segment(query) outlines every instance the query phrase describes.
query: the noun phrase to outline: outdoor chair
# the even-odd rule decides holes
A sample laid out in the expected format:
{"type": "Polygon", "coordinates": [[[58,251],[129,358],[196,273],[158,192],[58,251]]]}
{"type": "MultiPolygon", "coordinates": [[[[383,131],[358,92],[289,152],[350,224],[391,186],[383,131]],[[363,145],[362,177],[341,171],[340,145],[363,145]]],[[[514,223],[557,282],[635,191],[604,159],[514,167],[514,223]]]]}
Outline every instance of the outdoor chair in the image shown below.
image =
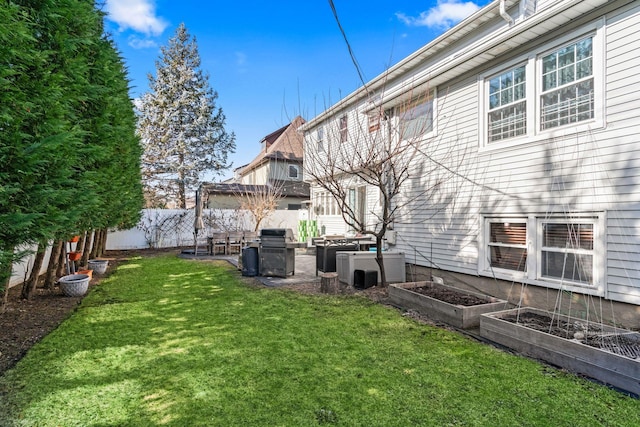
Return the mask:
{"type": "Polygon", "coordinates": [[[228,232],[227,249],[227,254],[237,253],[241,252],[243,236],[243,231],[238,231],[234,232],[228,232]]]}
{"type": "Polygon", "coordinates": [[[243,231],[243,246],[247,246],[249,244],[254,241],[256,241],[258,236],[256,231],[250,231],[246,230],[248,231],[243,231]]]}
{"type": "Polygon", "coordinates": [[[215,255],[219,254],[219,250],[221,250],[223,255],[228,253],[228,248],[227,244],[228,240],[226,232],[214,232],[209,239],[209,252],[211,255],[215,255]]]}

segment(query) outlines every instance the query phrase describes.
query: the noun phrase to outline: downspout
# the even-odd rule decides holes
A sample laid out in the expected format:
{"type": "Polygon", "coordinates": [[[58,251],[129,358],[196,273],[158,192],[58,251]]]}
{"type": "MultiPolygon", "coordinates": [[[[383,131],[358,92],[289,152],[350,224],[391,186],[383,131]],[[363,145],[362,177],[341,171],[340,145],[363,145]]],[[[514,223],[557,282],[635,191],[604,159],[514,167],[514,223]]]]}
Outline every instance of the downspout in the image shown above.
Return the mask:
{"type": "Polygon", "coordinates": [[[499,11],[500,14],[503,19],[509,23],[509,26],[513,25],[514,21],[512,17],[507,13],[506,9],[505,0],[500,0],[499,11]]]}

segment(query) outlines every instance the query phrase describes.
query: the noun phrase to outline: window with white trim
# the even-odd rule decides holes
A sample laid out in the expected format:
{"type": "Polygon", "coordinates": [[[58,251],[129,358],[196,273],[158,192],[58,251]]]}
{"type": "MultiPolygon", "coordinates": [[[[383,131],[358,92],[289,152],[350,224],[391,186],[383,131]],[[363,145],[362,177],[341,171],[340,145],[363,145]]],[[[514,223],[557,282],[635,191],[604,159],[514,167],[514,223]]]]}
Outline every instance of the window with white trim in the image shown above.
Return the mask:
{"type": "Polygon", "coordinates": [[[566,281],[589,285],[593,285],[594,255],[594,224],[581,222],[565,222],[561,220],[544,220],[539,223],[541,238],[539,253],[539,275],[541,279],[549,279],[562,282],[566,281]]]}
{"type": "Polygon", "coordinates": [[[514,220],[518,222],[500,220],[502,221],[491,220],[488,224],[489,237],[488,242],[490,268],[495,268],[519,271],[525,271],[526,267],[527,251],[527,225],[526,221],[514,220]]]}
{"type": "Polygon", "coordinates": [[[540,125],[542,130],[587,120],[594,118],[595,105],[594,100],[593,38],[590,36],[542,57],[542,92],[540,96],[540,125]]]}
{"type": "Polygon", "coordinates": [[[526,109],[526,66],[520,66],[509,70],[489,79],[488,142],[494,142],[526,134],[526,124],[527,120],[526,109]]]}
{"type": "Polygon", "coordinates": [[[433,131],[433,97],[431,93],[424,93],[419,96],[415,96],[408,101],[397,108],[398,114],[400,138],[403,140],[414,138],[433,131]]]}
{"type": "Polygon", "coordinates": [[[291,179],[298,179],[299,177],[299,167],[296,165],[288,165],[288,177],[291,179]]]}
{"type": "Polygon", "coordinates": [[[346,142],[348,138],[348,119],[346,114],[339,118],[339,130],[340,142],[346,142]]]}
{"type": "Polygon", "coordinates": [[[566,217],[560,216],[544,217],[533,215],[514,217],[485,217],[483,233],[481,236],[482,248],[479,258],[479,274],[507,280],[516,280],[547,287],[583,291],[589,293],[602,294],[604,290],[604,271],[605,245],[603,241],[604,214],[585,213],[566,217]]]}
{"type": "Polygon", "coordinates": [[[482,76],[481,81],[482,94],[480,126],[482,135],[481,144],[486,147],[497,148],[518,143],[540,140],[548,137],[550,132],[563,127],[568,132],[580,132],[604,125],[603,67],[597,65],[602,63],[603,51],[603,21],[600,20],[555,40],[539,50],[513,59],[482,76]]]}
{"type": "Polygon", "coordinates": [[[322,126],[317,128],[316,135],[317,152],[323,152],[324,150],[324,129],[322,126]]]}

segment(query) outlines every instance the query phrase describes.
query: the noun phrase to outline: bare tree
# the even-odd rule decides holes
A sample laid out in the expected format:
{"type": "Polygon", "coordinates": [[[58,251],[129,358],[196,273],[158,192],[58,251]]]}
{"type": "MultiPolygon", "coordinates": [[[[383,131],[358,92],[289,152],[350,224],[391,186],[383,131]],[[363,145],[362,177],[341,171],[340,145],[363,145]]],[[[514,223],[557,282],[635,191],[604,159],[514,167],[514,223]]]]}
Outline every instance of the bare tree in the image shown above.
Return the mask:
{"type": "Polygon", "coordinates": [[[385,236],[393,227],[402,212],[410,206],[414,209],[423,204],[428,204],[431,197],[445,181],[452,177],[455,167],[443,168],[443,163],[452,154],[438,145],[433,135],[434,118],[436,114],[433,110],[433,92],[424,86],[409,91],[403,99],[391,106],[367,101],[354,110],[337,110],[323,123],[314,123],[305,129],[305,170],[306,178],[333,198],[342,217],[354,233],[373,236],[376,243],[376,260],[380,270],[383,287],[387,285],[382,248],[385,236]],[[438,152],[438,160],[428,154],[438,152]],[[379,195],[369,194],[373,189],[379,195]]]}
{"type": "Polygon", "coordinates": [[[246,211],[253,220],[254,226],[254,231],[258,231],[263,221],[267,218],[277,209],[279,202],[283,197],[282,185],[273,182],[263,185],[239,185],[237,192],[241,204],[240,209],[246,211]]]}

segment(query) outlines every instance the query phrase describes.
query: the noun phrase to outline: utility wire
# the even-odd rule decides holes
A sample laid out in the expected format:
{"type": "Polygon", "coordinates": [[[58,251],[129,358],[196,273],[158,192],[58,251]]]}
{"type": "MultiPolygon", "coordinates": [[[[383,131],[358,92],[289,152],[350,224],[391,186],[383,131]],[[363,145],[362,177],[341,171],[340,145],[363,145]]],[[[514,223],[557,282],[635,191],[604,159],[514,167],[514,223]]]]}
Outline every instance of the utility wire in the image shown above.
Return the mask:
{"type": "Polygon", "coordinates": [[[364,88],[368,96],[369,94],[368,88],[367,86],[360,66],[356,58],[349,41],[340,21],[337,11],[334,4],[333,0],[328,0],[330,6],[335,19],[337,24],[346,44],[350,57],[355,67],[360,80],[364,88]]]}

